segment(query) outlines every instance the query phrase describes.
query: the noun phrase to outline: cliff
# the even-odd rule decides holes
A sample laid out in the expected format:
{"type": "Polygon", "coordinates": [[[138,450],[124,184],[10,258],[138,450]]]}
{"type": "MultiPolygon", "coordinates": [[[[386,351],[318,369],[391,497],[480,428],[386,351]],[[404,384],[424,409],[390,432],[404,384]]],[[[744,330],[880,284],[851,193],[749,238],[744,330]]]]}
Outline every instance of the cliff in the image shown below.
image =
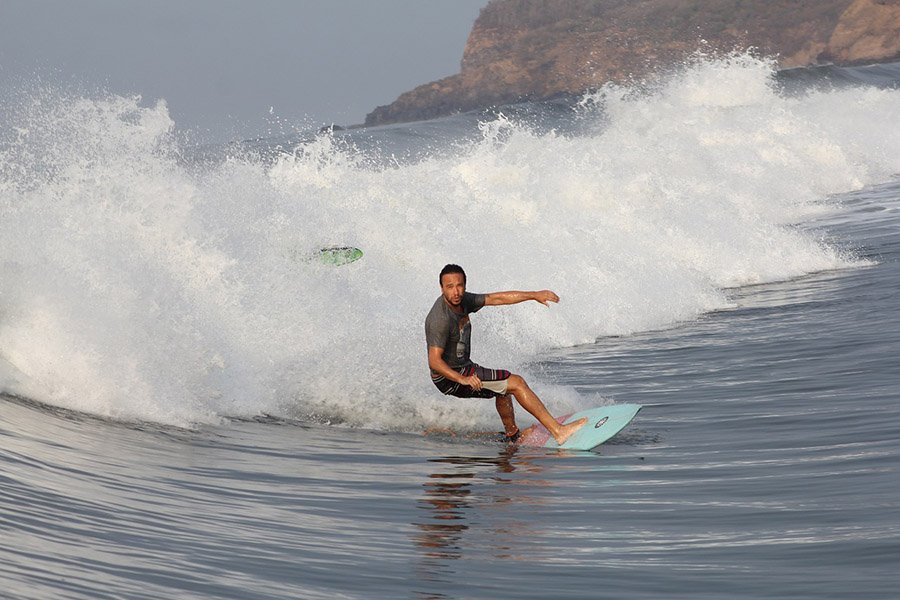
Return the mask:
{"type": "Polygon", "coordinates": [[[367,115],[366,125],[427,119],[479,108],[525,100],[541,100],[564,94],[578,94],[606,83],[644,76],[649,70],[679,62],[702,46],[708,50],[729,51],[754,47],[762,54],[776,57],[782,68],[831,63],[842,65],[886,62],[900,59],[900,0],[491,0],[476,20],[465,47],[460,73],[419,87],[367,115]]]}

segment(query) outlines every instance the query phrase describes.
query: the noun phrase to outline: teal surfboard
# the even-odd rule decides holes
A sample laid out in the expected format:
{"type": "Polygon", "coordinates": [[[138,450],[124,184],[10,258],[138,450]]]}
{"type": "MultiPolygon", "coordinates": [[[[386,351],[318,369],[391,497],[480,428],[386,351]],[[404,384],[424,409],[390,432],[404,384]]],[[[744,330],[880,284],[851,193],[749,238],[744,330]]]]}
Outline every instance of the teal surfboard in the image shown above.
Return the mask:
{"type": "Polygon", "coordinates": [[[597,407],[562,416],[557,419],[560,423],[569,423],[584,417],[588,418],[587,423],[567,440],[563,445],[559,446],[550,434],[548,430],[539,424],[522,436],[519,441],[520,445],[567,449],[572,450],[591,450],[614,436],[629,424],[641,409],[642,405],[632,404],[615,404],[609,406],[597,407]]]}

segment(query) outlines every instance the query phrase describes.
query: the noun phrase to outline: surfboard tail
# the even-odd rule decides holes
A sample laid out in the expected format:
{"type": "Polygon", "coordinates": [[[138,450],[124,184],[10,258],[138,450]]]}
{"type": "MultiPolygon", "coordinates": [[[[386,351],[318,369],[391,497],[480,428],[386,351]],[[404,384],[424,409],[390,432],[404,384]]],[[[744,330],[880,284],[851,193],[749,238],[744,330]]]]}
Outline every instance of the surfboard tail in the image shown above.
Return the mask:
{"type": "Polygon", "coordinates": [[[643,405],[631,404],[617,404],[601,407],[597,407],[557,417],[557,421],[561,423],[568,423],[584,417],[588,417],[588,422],[571,436],[562,446],[558,445],[546,428],[538,424],[525,433],[519,441],[519,445],[576,450],[591,450],[613,437],[628,425],[641,409],[643,405]]]}

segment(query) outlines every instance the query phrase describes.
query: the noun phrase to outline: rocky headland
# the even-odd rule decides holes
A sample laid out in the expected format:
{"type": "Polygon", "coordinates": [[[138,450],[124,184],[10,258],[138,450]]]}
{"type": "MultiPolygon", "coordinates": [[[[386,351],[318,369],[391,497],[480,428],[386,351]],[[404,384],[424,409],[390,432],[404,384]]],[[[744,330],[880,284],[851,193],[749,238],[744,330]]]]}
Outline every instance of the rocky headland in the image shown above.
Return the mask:
{"type": "Polygon", "coordinates": [[[462,58],[460,73],[419,87],[405,93],[390,105],[378,107],[366,117],[366,125],[422,120],[502,104],[582,93],[605,83],[640,78],[655,69],[680,62],[699,49],[726,52],[753,48],[761,54],[775,57],[782,68],[827,64],[856,65],[900,60],[900,0],[493,0],[482,10],[471,31],[462,58]]]}

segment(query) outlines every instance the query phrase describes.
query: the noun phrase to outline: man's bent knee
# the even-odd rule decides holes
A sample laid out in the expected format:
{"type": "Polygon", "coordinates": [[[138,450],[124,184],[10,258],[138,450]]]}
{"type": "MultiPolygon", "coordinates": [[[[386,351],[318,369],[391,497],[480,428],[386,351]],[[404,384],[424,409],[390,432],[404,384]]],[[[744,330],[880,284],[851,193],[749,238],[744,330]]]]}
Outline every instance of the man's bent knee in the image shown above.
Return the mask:
{"type": "Polygon", "coordinates": [[[516,374],[511,374],[507,381],[508,388],[513,394],[518,390],[520,390],[527,386],[527,385],[523,378],[516,374]]]}

